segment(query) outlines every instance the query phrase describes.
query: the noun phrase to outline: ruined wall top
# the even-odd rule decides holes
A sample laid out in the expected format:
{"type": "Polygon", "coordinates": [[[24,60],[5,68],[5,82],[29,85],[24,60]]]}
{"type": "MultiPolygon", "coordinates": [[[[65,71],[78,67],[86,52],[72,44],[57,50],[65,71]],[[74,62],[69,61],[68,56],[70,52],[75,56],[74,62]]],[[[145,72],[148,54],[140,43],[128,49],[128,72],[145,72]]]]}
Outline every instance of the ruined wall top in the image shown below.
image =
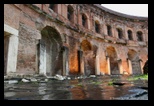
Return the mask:
{"type": "Polygon", "coordinates": [[[144,17],[136,16],[129,15],[117,12],[110,9],[106,8],[105,7],[100,5],[101,4],[92,4],[95,6],[99,8],[104,11],[114,15],[126,18],[128,18],[136,20],[144,21],[148,21],[148,17],[144,17]]]}
{"type": "MultiPolygon", "coordinates": [[[[55,24],[54,26],[57,27],[57,25],[63,26],[72,31],[74,31],[70,33],[79,33],[85,36],[102,39],[119,40],[119,42],[124,42],[128,41],[136,43],[137,42],[144,43],[148,44],[148,17],[141,17],[128,15],[120,13],[114,11],[101,6],[101,4],[13,4],[9,5],[4,5],[5,7],[4,16],[9,18],[4,18],[4,23],[8,25],[12,25],[12,23],[17,30],[19,26],[19,22],[21,23],[25,23],[29,25],[35,29],[41,30],[44,26],[48,25],[55,24]],[[13,8],[11,9],[18,15],[14,15],[17,16],[12,18],[11,12],[12,13],[13,13],[11,10],[9,11],[6,10],[10,8],[13,8]],[[10,16],[12,21],[14,22],[6,20],[10,18],[10,16]],[[32,20],[32,22],[30,21],[26,21],[28,20],[32,20]],[[18,21],[13,21],[16,20],[18,21]]],[[[72,35],[68,34],[66,34],[70,36],[72,35]]]]}

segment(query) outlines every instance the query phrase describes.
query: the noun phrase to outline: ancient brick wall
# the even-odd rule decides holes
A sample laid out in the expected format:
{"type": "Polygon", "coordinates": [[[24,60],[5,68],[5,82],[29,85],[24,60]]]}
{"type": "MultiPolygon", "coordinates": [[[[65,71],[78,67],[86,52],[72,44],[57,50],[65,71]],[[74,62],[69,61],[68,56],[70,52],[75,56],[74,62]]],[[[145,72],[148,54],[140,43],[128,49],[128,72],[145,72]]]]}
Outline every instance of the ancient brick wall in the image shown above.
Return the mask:
{"type": "Polygon", "coordinates": [[[4,23],[11,26],[12,27],[16,29],[20,28],[19,27],[20,13],[20,9],[14,5],[12,4],[5,4],[4,7],[4,23]]]}
{"type": "Polygon", "coordinates": [[[37,54],[37,45],[38,39],[36,39],[40,36],[36,30],[31,27],[24,24],[20,24],[19,33],[19,39],[18,54],[17,68],[17,72],[19,73],[32,74],[37,72],[39,70],[36,70],[37,66],[37,58],[36,60],[37,54]]]}
{"type": "MultiPolygon", "coordinates": [[[[62,46],[68,47],[68,55],[65,57],[63,53],[60,58],[62,58],[60,64],[65,66],[63,60],[64,58],[68,58],[69,62],[68,63],[69,70],[69,74],[80,74],[79,70],[80,66],[78,55],[78,50],[84,51],[81,46],[83,40],[87,40],[91,43],[92,48],[96,46],[97,49],[94,54],[94,58],[98,57],[100,61],[96,62],[99,64],[98,68],[95,64],[96,60],[91,59],[94,63],[94,69],[100,69],[100,73],[109,74],[107,59],[108,54],[106,53],[108,47],[112,48],[116,51],[112,51],[110,58],[112,58],[112,55],[117,55],[112,59],[111,63],[118,64],[119,72],[121,75],[125,71],[129,74],[128,58],[128,54],[129,50],[134,50],[142,61],[142,67],[147,59],[148,49],[148,19],[125,17],[127,16],[120,16],[113,13],[107,12],[98,6],[92,4],[86,5],[88,4],[56,4],[55,10],[50,9],[48,4],[5,4],[4,7],[4,23],[12,27],[17,29],[19,32],[19,41],[17,59],[17,73],[28,74],[34,74],[39,73],[39,66],[40,62],[38,52],[39,54],[38,46],[39,42],[42,38],[42,34],[41,32],[45,27],[50,27],[56,30],[59,35],[62,42],[62,46]],[[68,5],[73,9],[72,19],[70,21],[68,18],[68,5]],[[138,31],[142,32],[143,41],[138,41],[136,36],[138,31]],[[83,19],[82,17],[83,13],[86,18],[86,26],[82,25],[83,23],[83,19]],[[118,29],[122,30],[122,39],[119,38],[118,29]],[[132,40],[129,39],[128,34],[129,29],[132,33],[132,40]],[[99,25],[99,33],[96,32],[96,23],[100,24],[99,25]],[[107,26],[111,26],[110,35],[108,35],[109,31],[107,26]]],[[[52,49],[54,43],[51,43],[52,46],[49,45],[48,50],[54,50],[52,49]]],[[[45,72],[50,72],[51,68],[46,69],[50,69],[45,72]]],[[[50,53],[53,55],[51,52],[48,52],[50,58],[50,53]]],[[[55,40],[56,36],[51,39],[55,40]]],[[[49,32],[53,32],[51,29],[49,32]]],[[[61,68],[63,71],[63,66],[61,68]]],[[[82,58],[86,58],[86,56],[82,58]]]]}

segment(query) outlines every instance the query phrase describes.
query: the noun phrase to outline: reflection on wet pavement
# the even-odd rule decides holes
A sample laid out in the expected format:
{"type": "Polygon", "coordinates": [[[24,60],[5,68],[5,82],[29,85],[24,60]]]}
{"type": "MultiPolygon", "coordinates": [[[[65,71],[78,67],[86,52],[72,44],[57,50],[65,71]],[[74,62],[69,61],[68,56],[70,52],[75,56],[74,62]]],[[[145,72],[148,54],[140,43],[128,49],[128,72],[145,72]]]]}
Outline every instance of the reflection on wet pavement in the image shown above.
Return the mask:
{"type": "Polygon", "coordinates": [[[130,95],[134,95],[138,92],[142,93],[146,93],[144,89],[137,88],[138,86],[142,86],[145,84],[146,87],[148,85],[142,80],[140,80],[131,82],[127,80],[124,80],[127,78],[121,77],[115,77],[103,76],[99,76],[94,78],[79,79],[65,80],[61,81],[57,80],[51,80],[47,82],[37,83],[29,83],[9,84],[4,84],[4,96],[6,99],[13,100],[113,100],[114,98],[127,97],[130,95]],[[121,86],[117,85],[108,85],[108,82],[117,78],[120,80],[127,82],[127,83],[121,86]]]}

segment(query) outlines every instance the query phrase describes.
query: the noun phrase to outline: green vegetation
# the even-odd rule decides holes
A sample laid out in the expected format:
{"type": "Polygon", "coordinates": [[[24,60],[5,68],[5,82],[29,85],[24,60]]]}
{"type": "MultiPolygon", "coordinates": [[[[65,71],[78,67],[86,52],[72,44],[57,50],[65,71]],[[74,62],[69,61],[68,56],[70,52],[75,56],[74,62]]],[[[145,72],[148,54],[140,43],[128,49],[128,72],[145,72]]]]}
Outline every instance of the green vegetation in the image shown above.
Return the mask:
{"type": "Polygon", "coordinates": [[[84,86],[80,83],[78,84],[76,85],[78,86],[84,86]]]}
{"type": "MultiPolygon", "coordinates": [[[[87,84],[92,84],[97,85],[102,84],[103,81],[92,81],[94,80],[91,81],[87,84]]],[[[79,83],[75,86],[83,86],[83,83],[79,83]]]]}
{"type": "Polygon", "coordinates": [[[108,84],[109,86],[113,85],[113,81],[109,81],[108,84]]]}
{"type": "Polygon", "coordinates": [[[102,82],[92,82],[92,84],[96,84],[97,85],[102,84],[102,82]]]}
{"type": "Polygon", "coordinates": [[[20,81],[16,84],[24,84],[22,83],[24,82],[20,81]]]}
{"type": "Polygon", "coordinates": [[[148,80],[148,74],[143,74],[145,75],[141,75],[133,76],[127,79],[130,81],[133,80],[140,80],[138,79],[148,80]]]}
{"type": "Polygon", "coordinates": [[[119,80],[115,78],[110,81],[108,83],[109,87],[111,84],[112,86],[114,82],[118,81],[119,80]]]}

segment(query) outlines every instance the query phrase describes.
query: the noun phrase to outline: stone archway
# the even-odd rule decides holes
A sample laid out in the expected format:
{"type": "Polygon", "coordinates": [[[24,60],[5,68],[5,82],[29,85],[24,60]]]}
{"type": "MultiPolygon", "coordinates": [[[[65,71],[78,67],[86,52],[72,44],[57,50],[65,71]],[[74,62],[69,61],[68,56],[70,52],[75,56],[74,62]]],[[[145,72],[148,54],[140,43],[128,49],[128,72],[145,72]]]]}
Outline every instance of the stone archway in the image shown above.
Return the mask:
{"type": "Polygon", "coordinates": [[[132,49],[129,50],[127,56],[128,54],[128,58],[130,62],[129,66],[131,67],[129,67],[132,72],[130,73],[135,74],[141,74],[142,73],[140,65],[138,53],[134,50],[132,49]]]}
{"type": "Polygon", "coordinates": [[[62,45],[62,40],[59,33],[58,32],[55,28],[48,26],[46,26],[41,32],[42,38],[39,43],[39,68],[40,74],[43,74],[48,76],[52,76],[56,74],[64,75],[63,74],[63,51],[64,47],[62,45]]]}
{"type": "Polygon", "coordinates": [[[81,48],[83,52],[84,64],[84,74],[87,75],[95,75],[95,55],[97,54],[95,54],[92,46],[89,41],[85,40],[84,39],[81,43],[81,48]]]}
{"type": "Polygon", "coordinates": [[[107,54],[106,55],[109,61],[108,63],[109,65],[109,69],[107,70],[111,72],[109,72],[111,75],[116,74],[120,74],[119,67],[118,68],[117,54],[115,48],[111,46],[109,46],[108,48],[107,46],[106,52],[107,54]]]}

